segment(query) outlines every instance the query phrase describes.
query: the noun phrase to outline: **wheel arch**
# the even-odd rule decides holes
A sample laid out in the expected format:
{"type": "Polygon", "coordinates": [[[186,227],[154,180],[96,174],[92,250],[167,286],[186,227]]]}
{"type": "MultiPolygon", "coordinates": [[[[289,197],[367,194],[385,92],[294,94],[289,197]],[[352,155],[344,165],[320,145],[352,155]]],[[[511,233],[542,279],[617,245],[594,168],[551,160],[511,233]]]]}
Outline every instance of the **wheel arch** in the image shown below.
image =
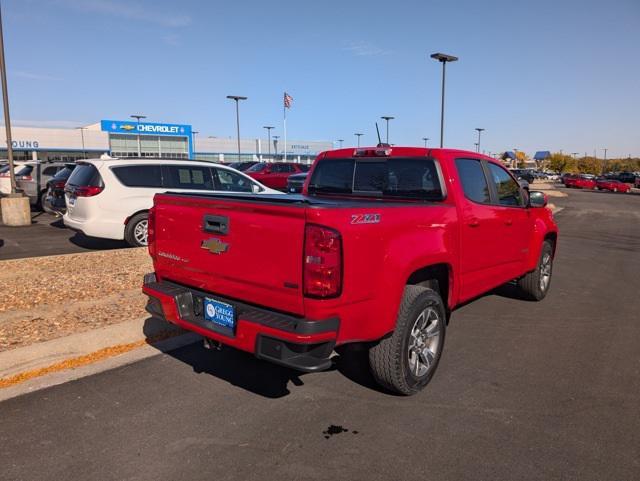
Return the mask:
{"type": "Polygon", "coordinates": [[[415,285],[430,288],[438,292],[442,298],[445,308],[450,312],[450,300],[452,300],[453,278],[453,271],[450,264],[446,263],[438,263],[425,266],[415,270],[408,276],[405,285],[415,285]]]}
{"type": "Polygon", "coordinates": [[[141,209],[133,213],[126,218],[124,224],[126,226],[128,225],[130,220],[134,217],[139,214],[143,214],[144,213],[148,214],[148,213],[150,209],[146,208],[147,209],[141,209]]]}

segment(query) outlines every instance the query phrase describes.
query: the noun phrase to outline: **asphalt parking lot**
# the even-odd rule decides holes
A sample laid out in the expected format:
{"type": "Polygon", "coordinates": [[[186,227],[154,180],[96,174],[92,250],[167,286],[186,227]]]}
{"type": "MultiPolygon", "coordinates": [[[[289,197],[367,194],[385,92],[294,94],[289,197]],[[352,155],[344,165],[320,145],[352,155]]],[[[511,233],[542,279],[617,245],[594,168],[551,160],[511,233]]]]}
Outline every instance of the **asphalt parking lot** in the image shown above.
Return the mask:
{"type": "Polygon", "coordinates": [[[303,375],[256,360],[248,355],[228,349],[210,352],[197,345],[0,403],[0,479],[98,479],[102,480],[289,479],[412,479],[625,480],[640,479],[640,367],[639,346],[640,196],[572,191],[569,198],[553,199],[563,210],[557,217],[561,234],[551,291],[543,303],[519,302],[507,287],[461,308],[453,316],[440,369],[425,392],[407,399],[378,391],[358,353],[339,357],[333,371],[303,375]]]}
{"type": "Polygon", "coordinates": [[[32,212],[32,225],[25,227],[8,227],[0,223],[0,260],[74,253],[127,247],[125,242],[106,239],[98,239],[85,236],[81,233],[73,231],[65,227],[61,218],[42,212],[32,212]]]}

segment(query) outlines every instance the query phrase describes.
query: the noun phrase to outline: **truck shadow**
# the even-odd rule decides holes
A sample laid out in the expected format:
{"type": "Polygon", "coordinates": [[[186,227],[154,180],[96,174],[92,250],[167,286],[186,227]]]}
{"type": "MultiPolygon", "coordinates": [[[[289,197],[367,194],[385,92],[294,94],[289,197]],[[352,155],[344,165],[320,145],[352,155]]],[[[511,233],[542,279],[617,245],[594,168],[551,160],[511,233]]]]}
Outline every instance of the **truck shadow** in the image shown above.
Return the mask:
{"type": "MultiPolygon", "coordinates": [[[[202,340],[174,350],[167,351],[151,343],[149,344],[177,360],[190,366],[195,373],[212,376],[253,393],[268,398],[275,399],[290,395],[290,384],[297,387],[305,385],[301,378],[303,373],[260,360],[247,353],[228,347],[224,347],[220,350],[209,350],[204,348],[202,340]]],[[[164,323],[165,327],[171,326],[164,321],[152,318],[148,318],[145,322],[143,330],[147,339],[152,339],[158,331],[158,323],[164,323]]]]}

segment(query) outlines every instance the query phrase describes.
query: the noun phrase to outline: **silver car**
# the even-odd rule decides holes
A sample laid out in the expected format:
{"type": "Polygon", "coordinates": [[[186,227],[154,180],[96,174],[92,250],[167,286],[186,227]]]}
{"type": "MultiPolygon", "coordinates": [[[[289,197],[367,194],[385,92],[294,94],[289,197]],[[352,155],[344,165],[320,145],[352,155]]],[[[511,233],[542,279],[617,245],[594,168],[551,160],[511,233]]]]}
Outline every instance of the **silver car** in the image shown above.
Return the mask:
{"type": "Polygon", "coordinates": [[[47,191],[47,182],[59,171],[65,168],[65,162],[27,162],[15,173],[16,179],[16,187],[29,197],[30,204],[36,206],[42,206],[43,201],[47,191]]]}

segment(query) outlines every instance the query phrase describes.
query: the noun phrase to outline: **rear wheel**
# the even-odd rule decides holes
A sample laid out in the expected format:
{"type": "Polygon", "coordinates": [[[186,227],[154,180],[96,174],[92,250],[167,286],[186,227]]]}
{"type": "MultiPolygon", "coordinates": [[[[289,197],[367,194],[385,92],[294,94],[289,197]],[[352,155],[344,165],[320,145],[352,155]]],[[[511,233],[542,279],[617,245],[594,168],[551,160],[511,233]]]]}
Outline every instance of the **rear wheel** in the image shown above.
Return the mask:
{"type": "Polygon", "coordinates": [[[446,324],[446,314],[443,302],[439,294],[434,290],[418,286],[406,286],[399,311],[395,330],[391,336],[383,339],[369,350],[369,361],[372,373],[378,383],[388,389],[404,395],[412,395],[423,389],[433,377],[439,362],[444,345],[446,324]]]}
{"type": "Polygon", "coordinates": [[[550,286],[553,262],[553,249],[550,241],[544,241],[538,263],[535,270],[527,274],[518,280],[518,285],[524,298],[531,300],[539,301],[543,299],[546,295],[550,286]]]}
{"type": "Polygon", "coordinates": [[[139,213],[132,217],[127,224],[125,231],[125,241],[130,245],[134,247],[141,247],[147,245],[148,217],[148,213],[139,213]]]}

